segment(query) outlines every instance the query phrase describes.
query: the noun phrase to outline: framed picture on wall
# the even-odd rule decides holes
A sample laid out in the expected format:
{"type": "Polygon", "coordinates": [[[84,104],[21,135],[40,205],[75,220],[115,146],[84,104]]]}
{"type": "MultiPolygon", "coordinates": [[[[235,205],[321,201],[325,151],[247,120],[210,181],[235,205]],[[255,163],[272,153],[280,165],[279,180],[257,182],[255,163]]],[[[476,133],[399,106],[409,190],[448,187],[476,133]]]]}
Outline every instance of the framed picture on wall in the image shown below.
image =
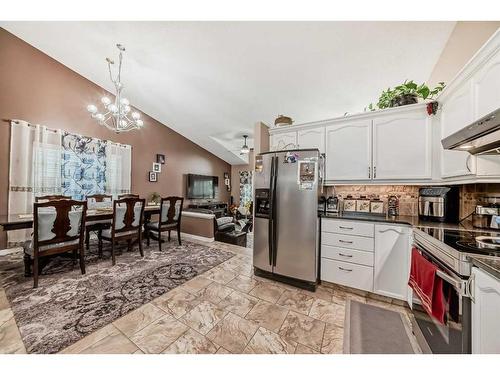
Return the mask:
{"type": "Polygon", "coordinates": [[[161,154],[157,154],[156,157],[156,162],[160,164],[165,164],[165,155],[161,154]]]}
{"type": "Polygon", "coordinates": [[[149,174],[149,182],[157,182],[157,173],[153,171],[150,171],[149,174]]]}
{"type": "Polygon", "coordinates": [[[159,163],[153,163],[153,172],[160,173],[161,171],[161,164],[159,163]]]}

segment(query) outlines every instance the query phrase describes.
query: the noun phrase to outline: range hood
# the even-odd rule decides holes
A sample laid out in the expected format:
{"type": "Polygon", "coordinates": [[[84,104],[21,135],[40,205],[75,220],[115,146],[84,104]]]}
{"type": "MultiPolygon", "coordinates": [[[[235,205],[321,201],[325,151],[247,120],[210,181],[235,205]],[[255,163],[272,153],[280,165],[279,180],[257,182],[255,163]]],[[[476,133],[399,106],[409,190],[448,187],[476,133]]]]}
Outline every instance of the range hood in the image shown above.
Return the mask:
{"type": "Polygon", "coordinates": [[[441,142],[444,149],[466,151],[472,154],[491,154],[500,155],[500,109],[497,110],[485,116],[469,125],[457,132],[445,138],[441,142]]]}

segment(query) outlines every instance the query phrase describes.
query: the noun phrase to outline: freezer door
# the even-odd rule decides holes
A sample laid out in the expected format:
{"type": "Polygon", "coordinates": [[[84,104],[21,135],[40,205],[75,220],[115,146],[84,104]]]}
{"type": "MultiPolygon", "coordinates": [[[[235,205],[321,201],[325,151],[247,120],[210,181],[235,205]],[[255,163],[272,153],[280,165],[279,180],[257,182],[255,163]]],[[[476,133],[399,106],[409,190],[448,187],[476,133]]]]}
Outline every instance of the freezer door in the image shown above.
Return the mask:
{"type": "MultiPolygon", "coordinates": [[[[272,227],[271,216],[271,212],[264,209],[259,211],[259,207],[255,207],[253,220],[254,224],[253,266],[265,271],[272,272],[272,261],[271,246],[272,234],[270,230],[272,227]],[[259,217],[255,216],[256,212],[259,217]]],[[[259,199],[255,199],[255,204],[265,204],[266,197],[260,197],[267,189],[268,195],[271,185],[271,167],[274,154],[266,154],[264,155],[257,155],[256,159],[260,159],[260,171],[256,170],[254,173],[254,197],[260,196],[259,199]]]]}
{"type": "Polygon", "coordinates": [[[278,153],[276,193],[275,209],[276,217],[276,250],[274,255],[275,259],[273,272],[277,274],[311,282],[317,282],[317,238],[318,234],[317,203],[318,186],[317,165],[315,172],[316,176],[313,185],[308,188],[299,188],[299,173],[300,161],[319,157],[319,153],[312,151],[296,151],[298,158],[297,162],[284,163],[285,153],[278,153]]]}

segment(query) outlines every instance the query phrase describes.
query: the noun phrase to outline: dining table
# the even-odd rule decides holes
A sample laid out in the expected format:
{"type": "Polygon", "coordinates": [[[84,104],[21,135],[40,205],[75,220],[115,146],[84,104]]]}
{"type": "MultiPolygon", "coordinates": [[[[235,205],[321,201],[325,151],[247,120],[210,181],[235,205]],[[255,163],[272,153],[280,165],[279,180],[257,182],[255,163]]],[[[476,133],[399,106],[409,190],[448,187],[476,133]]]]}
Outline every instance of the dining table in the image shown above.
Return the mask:
{"type": "MultiPolygon", "coordinates": [[[[14,230],[28,229],[33,227],[33,213],[27,213],[25,214],[18,214],[0,215],[0,227],[6,232],[14,230]]],[[[113,208],[98,208],[96,209],[87,209],[86,222],[89,223],[105,220],[112,220],[113,216],[113,208]]],[[[160,205],[146,205],[144,208],[144,223],[151,221],[151,217],[156,214],[159,214],[160,210],[160,205]]],[[[24,257],[25,269],[25,276],[28,277],[31,275],[31,258],[26,253],[24,257]]],[[[43,268],[44,264],[40,264],[40,268],[43,268]]]]}
{"type": "MultiPolygon", "coordinates": [[[[28,213],[24,214],[20,214],[0,215],[0,227],[2,227],[4,231],[7,231],[32,228],[33,224],[33,214],[28,213]]],[[[113,208],[100,208],[98,209],[87,209],[86,220],[87,223],[104,220],[111,220],[113,217],[113,208]]],[[[159,213],[160,209],[160,205],[146,205],[144,208],[144,222],[146,223],[150,221],[152,216],[159,213]]]]}

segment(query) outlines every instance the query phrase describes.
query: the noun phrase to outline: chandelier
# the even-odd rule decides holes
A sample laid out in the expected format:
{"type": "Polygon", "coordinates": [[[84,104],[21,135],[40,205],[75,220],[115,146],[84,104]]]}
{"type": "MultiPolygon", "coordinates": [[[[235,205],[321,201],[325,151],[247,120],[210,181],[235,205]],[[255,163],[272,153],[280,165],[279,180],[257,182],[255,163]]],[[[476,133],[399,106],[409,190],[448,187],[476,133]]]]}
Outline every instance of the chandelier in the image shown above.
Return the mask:
{"type": "Polygon", "coordinates": [[[140,112],[134,111],[133,113],[128,99],[122,97],[123,84],[121,82],[121,71],[123,55],[125,48],[122,44],[116,44],[119,51],[119,57],[118,72],[115,78],[113,77],[111,65],[114,65],[114,61],[106,57],[110,78],[115,87],[115,98],[113,102],[108,96],[101,97],[101,102],[105,109],[101,113],[97,106],[93,104],[88,105],[87,109],[93,119],[94,119],[101,125],[117,133],[143,128],[143,122],[140,118],[140,112]]]}

